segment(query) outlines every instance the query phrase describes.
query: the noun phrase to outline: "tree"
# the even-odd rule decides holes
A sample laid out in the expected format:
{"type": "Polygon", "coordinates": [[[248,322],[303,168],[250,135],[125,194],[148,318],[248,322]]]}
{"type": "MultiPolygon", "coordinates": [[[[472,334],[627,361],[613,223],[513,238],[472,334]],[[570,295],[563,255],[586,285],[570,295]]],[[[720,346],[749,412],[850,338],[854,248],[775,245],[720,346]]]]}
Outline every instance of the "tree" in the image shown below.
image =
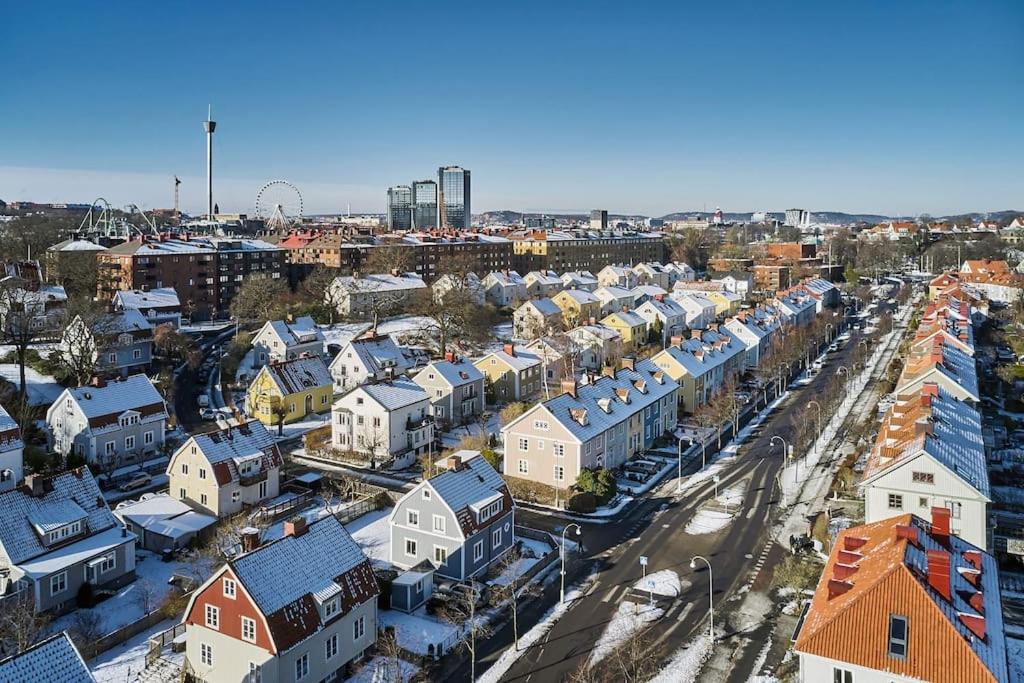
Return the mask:
{"type": "Polygon", "coordinates": [[[145,615],[150,614],[157,606],[159,595],[153,583],[147,579],[140,579],[135,582],[132,590],[135,603],[143,613],[145,615]]]}
{"type": "Polygon", "coordinates": [[[371,247],[362,265],[364,272],[376,274],[401,274],[411,271],[413,267],[413,256],[412,251],[409,247],[384,245],[371,247]]]}
{"type": "Polygon", "coordinates": [[[230,310],[232,316],[241,320],[252,321],[256,322],[277,319],[282,315],[290,293],[287,283],[280,279],[250,275],[244,279],[242,284],[232,300],[230,310]]]}
{"type": "Polygon", "coordinates": [[[524,402],[512,402],[503,407],[499,412],[502,425],[507,425],[525,413],[528,407],[524,402]]]}
{"type": "Polygon", "coordinates": [[[314,269],[302,282],[301,286],[302,290],[308,297],[310,301],[322,307],[324,316],[329,324],[333,325],[340,305],[342,301],[342,290],[331,286],[340,274],[340,270],[321,265],[317,265],[314,269]]]}
{"type": "Polygon", "coordinates": [[[401,657],[402,649],[398,640],[394,627],[387,627],[380,631],[376,643],[376,648],[382,660],[383,668],[379,664],[373,675],[373,683],[404,683],[404,677],[402,673],[403,664],[401,657]]]}
{"type": "Polygon", "coordinates": [[[287,416],[289,411],[282,398],[277,398],[277,400],[271,401],[270,412],[276,419],[279,437],[283,435],[283,427],[284,421],[287,416]]]}
{"type": "Polygon", "coordinates": [[[522,562],[520,562],[522,556],[519,548],[514,548],[504,554],[496,567],[497,574],[507,579],[505,583],[494,582],[491,589],[500,601],[509,603],[512,612],[513,622],[514,646],[518,652],[519,649],[518,609],[520,599],[530,596],[536,596],[542,592],[541,587],[538,583],[528,580],[523,580],[522,562]]]}
{"type": "Polygon", "coordinates": [[[454,338],[469,343],[483,343],[490,339],[492,326],[497,316],[492,305],[480,305],[480,283],[474,271],[478,264],[473,257],[457,255],[443,261],[438,271],[439,276],[444,278],[445,288],[433,291],[429,289],[417,292],[411,309],[426,319],[425,332],[434,341],[438,355],[443,356],[454,338]]]}
{"type": "Polygon", "coordinates": [[[476,618],[476,604],[478,596],[478,584],[474,579],[470,579],[468,584],[461,584],[456,587],[452,596],[448,599],[440,610],[440,614],[443,619],[460,627],[459,638],[456,646],[467,651],[471,660],[471,681],[475,681],[477,642],[477,638],[488,638],[491,634],[491,629],[484,621],[476,618]]]}
{"type": "Polygon", "coordinates": [[[0,336],[5,344],[14,345],[19,367],[19,396],[25,397],[27,389],[25,368],[27,351],[30,344],[39,337],[42,328],[40,324],[41,314],[38,292],[29,291],[27,283],[19,278],[8,278],[0,283],[0,336]]]}
{"type": "Polygon", "coordinates": [[[44,636],[50,617],[47,613],[36,611],[32,589],[21,590],[15,597],[9,598],[0,614],[0,641],[4,646],[4,650],[13,654],[21,652],[35,644],[44,636]]]}
{"type": "Polygon", "coordinates": [[[104,635],[102,626],[103,622],[102,616],[98,610],[90,608],[91,609],[80,609],[75,612],[70,630],[70,634],[76,645],[87,657],[93,653],[96,642],[104,635]]]}

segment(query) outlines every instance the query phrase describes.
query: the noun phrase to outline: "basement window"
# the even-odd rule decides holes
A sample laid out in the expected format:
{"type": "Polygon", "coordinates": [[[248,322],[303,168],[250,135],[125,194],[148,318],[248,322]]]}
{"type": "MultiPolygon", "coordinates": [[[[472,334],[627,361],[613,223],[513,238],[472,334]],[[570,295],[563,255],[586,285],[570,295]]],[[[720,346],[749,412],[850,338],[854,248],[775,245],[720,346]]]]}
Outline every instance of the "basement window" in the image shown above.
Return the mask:
{"type": "Polygon", "coordinates": [[[907,617],[898,615],[890,615],[889,632],[888,656],[899,659],[906,659],[907,649],[907,617]]]}

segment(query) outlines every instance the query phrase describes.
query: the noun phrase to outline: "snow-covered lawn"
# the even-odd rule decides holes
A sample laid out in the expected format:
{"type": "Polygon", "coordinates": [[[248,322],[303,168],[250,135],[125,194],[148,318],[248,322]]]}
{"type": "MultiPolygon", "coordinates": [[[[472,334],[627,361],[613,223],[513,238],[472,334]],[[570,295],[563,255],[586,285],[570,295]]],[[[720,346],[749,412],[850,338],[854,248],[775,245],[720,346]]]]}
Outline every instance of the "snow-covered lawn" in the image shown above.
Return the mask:
{"type": "Polygon", "coordinates": [[[428,645],[442,646],[447,650],[459,629],[455,625],[427,615],[422,607],[411,614],[407,614],[394,610],[380,610],[379,619],[379,627],[394,626],[399,644],[407,650],[423,655],[428,654],[428,645]]]}
{"type": "Polygon", "coordinates": [[[388,519],[393,508],[387,508],[366,514],[347,524],[346,528],[356,542],[375,565],[381,566],[390,565],[390,529],[388,519]]]}
{"type": "MultiPolygon", "coordinates": [[[[59,396],[64,388],[58,384],[53,377],[42,374],[30,367],[25,366],[25,375],[29,404],[35,406],[48,405],[53,403],[59,396]]],[[[0,376],[9,381],[16,387],[20,387],[20,366],[16,364],[0,364],[0,376]]]]}
{"type": "Polygon", "coordinates": [[[414,677],[419,671],[419,667],[407,661],[400,659],[396,660],[379,656],[373,658],[367,662],[354,674],[345,679],[347,683],[392,683],[396,682],[395,666],[400,667],[402,683],[406,683],[414,677]]]}
{"type": "Polygon", "coordinates": [[[619,604],[618,610],[595,645],[590,658],[590,666],[594,666],[618,648],[647,625],[661,617],[665,610],[648,604],[640,604],[629,601],[624,601],[619,604]]]}
{"type": "Polygon", "coordinates": [[[676,652],[660,674],[651,679],[648,683],[692,683],[697,679],[703,665],[712,653],[712,645],[709,635],[705,633],[695,638],[690,644],[676,652]]]}
{"type": "Polygon", "coordinates": [[[703,508],[698,510],[692,519],[685,528],[684,533],[692,535],[698,535],[714,533],[723,529],[730,524],[733,518],[733,514],[722,511],[703,508]]]}
{"type": "MultiPolygon", "coordinates": [[[[89,667],[98,683],[125,683],[145,667],[145,657],[148,650],[148,639],[175,626],[179,620],[165,620],[147,629],[120,645],[115,646],[88,662],[89,667]]],[[[180,663],[184,662],[184,653],[172,653],[168,647],[163,654],[169,661],[180,663]]]]}
{"type": "Polygon", "coordinates": [[[636,590],[646,592],[652,592],[656,595],[675,598],[679,596],[685,588],[689,588],[691,583],[681,581],[678,575],[675,571],[666,569],[655,572],[637,581],[633,587],[636,590]]]}
{"type": "Polygon", "coordinates": [[[508,566],[496,577],[488,582],[492,585],[507,586],[515,579],[523,575],[539,562],[545,555],[553,550],[553,546],[536,540],[525,538],[518,538],[522,543],[523,551],[522,555],[515,563],[508,566]]]}

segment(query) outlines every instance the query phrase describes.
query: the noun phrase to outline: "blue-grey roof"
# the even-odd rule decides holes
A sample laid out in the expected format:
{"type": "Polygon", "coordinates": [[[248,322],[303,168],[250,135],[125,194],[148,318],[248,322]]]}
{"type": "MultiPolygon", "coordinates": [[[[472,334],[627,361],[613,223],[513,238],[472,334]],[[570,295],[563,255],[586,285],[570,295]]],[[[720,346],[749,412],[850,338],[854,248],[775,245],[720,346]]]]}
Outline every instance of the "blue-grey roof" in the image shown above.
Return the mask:
{"type": "Polygon", "coordinates": [[[383,407],[390,411],[410,405],[430,398],[427,392],[418,384],[404,377],[400,377],[393,380],[363,385],[358,388],[366,393],[383,407]]]}
{"type": "Polygon", "coordinates": [[[35,644],[20,653],[0,661],[0,683],[95,683],[95,679],[65,630],[35,644]]]}
{"type": "Polygon", "coordinates": [[[446,380],[451,386],[455,387],[478,381],[483,381],[484,375],[471,363],[463,359],[457,362],[445,361],[434,361],[420,371],[420,374],[434,372],[446,380]]]}
{"type": "Polygon", "coordinates": [[[482,456],[477,455],[463,461],[463,467],[457,470],[449,469],[429,479],[429,484],[453,511],[457,512],[468,506],[475,505],[506,489],[504,479],[482,456]]]}

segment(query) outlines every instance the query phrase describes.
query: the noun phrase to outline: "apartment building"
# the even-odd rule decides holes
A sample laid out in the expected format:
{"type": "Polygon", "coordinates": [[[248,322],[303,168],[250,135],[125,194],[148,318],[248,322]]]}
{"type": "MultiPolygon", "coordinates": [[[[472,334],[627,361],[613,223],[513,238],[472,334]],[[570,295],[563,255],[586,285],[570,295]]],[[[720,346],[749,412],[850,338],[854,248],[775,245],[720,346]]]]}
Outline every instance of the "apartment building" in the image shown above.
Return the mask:
{"type": "Polygon", "coordinates": [[[522,272],[537,270],[553,270],[557,272],[589,270],[611,264],[650,262],[664,263],[666,259],[667,249],[662,234],[611,230],[600,231],[582,230],[569,231],[557,230],[532,230],[520,235],[509,235],[513,243],[513,267],[522,272]]]}

